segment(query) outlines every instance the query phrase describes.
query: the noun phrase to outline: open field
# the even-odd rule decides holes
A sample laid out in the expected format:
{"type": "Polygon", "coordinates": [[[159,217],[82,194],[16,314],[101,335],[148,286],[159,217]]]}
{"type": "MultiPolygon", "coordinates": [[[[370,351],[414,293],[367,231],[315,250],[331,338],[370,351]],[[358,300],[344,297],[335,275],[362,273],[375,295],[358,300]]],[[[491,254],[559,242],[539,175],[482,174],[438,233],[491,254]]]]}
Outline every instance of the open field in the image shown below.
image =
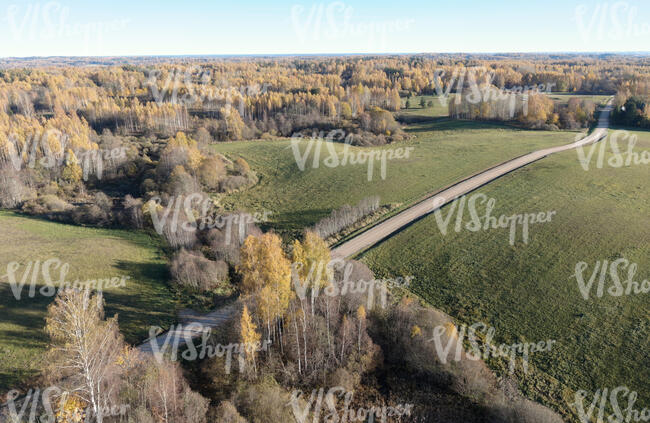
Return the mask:
{"type": "Polygon", "coordinates": [[[402,109],[397,114],[405,119],[417,117],[420,118],[429,118],[444,117],[448,116],[448,109],[447,102],[453,100],[453,94],[451,94],[448,99],[444,100],[437,96],[424,95],[422,96],[412,96],[410,99],[410,108],[405,110],[406,102],[406,98],[402,98],[402,109]],[[423,97],[427,104],[424,108],[420,106],[420,102],[423,97]],[[433,103],[431,107],[428,106],[428,101],[433,103]]]}
{"type": "MultiPolygon", "coordinates": [[[[252,210],[269,210],[273,212],[271,225],[276,231],[296,233],[305,227],[312,225],[335,209],[345,204],[355,204],[364,197],[378,195],[382,204],[413,202],[427,193],[440,188],[466,176],[501,162],[540,148],[565,144],[573,141],[577,133],[568,131],[554,132],[523,130],[500,124],[450,120],[442,118],[409,125],[407,132],[415,137],[409,141],[376,148],[380,150],[402,147],[414,147],[409,159],[387,161],[385,181],[381,179],[377,164],[371,182],[367,177],[367,164],[348,165],[331,168],[324,166],[322,162],[329,154],[326,146],[322,147],[321,162],[318,168],[311,168],[313,149],[310,154],[304,171],[299,170],[289,139],[215,144],[215,150],[232,158],[243,157],[260,176],[260,182],[254,187],[243,192],[222,197],[222,204],[228,207],[240,207],[252,210]]],[[[335,142],[336,151],[340,154],[345,146],[335,142]]],[[[350,151],[369,151],[368,147],[361,148],[351,147],[350,151]]],[[[306,149],[307,142],[302,142],[301,155],[306,149]]]]}
{"type": "MultiPolygon", "coordinates": [[[[419,120],[444,117],[448,117],[448,102],[454,101],[454,94],[450,93],[449,97],[442,101],[440,97],[427,95],[419,96],[414,96],[410,98],[410,108],[405,110],[406,98],[402,98],[402,109],[396,113],[400,120],[407,122],[416,122],[419,120]],[[424,108],[419,105],[422,97],[427,104],[424,108]],[[428,102],[432,102],[432,106],[428,107],[428,102]]],[[[567,104],[570,98],[587,99],[591,99],[595,104],[604,105],[611,96],[607,95],[593,95],[553,92],[546,95],[555,102],[561,104],[567,104]]]]}
{"type": "Polygon", "coordinates": [[[592,100],[596,105],[604,105],[611,96],[607,95],[592,95],[580,94],[566,93],[554,92],[547,95],[554,101],[561,104],[567,104],[570,98],[588,99],[592,100]]]}
{"type": "MultiPolygon", "coordinates": [[[[70,282],[112,277],[131,276],[122,286],[106,289],[105,296],[107,317],[118,313],[120,327],[128,342],[134,343],[147,337],[149,325],[167,327],[174,321],[176,306],[173,294],[167,284],[168,277],[166,261],[157,239],[141,232],[87,228],[49,222],[0,210],[0,356],[0,392],[20,386],[38,373],[40,365],[39,361],[47,345],[47,337],[43,331],[47,306],[54,298],[37,294],[31,299],[29,295],[30,276],[18,301],[5,275],[9,262],[21,263],[17,274],[19,283],[29,262],[40,261],[56,258],[70,265],[69,274],[65,279],[70,282]]],[[[59,280],[59,272],[52,269],[51,274],[53,280],[59,280]]],[[[42,272],[37,279],[37,286],[44,283],[42,272]]]]}
{"type": "MultiPolygon", "coordinates": [[[[650,278],[650,196],[644,184],[650,175],[649,165],[634,165],[618,168],[608,166],[597,169],[595,156],[588,171],[581,167],[575,150],[554,155],[507,175],[476,191],[497,200],[492,216],[545,211],[557,211],[550,223],[531,225],[528,244],[521,242],[521,228],[514,246],[509,245],[507,228],[473,232],[465,230],[454,232],[455,213],[446,236],[442,235],[433,215],[429,215],[364,254],[362,259],[381,277],[414,275],[412,290],[429,303],[467,325],[482,321],[496,329],[495,343],[536,342],[549,339],[557,341],[551,351],[531,355],[531,368],[527,375],[518,370],[516,376],[521,388],[529,397],[543,402],[578,421],[569,404],[574,402],[574,392],[582,388],[592,393],[599,389],[626,386],[640,394],[634,409],[650,406],[649,380],[650,314],[647,307],[649,294],[595,297],[595,288],[587,301],[581,295],[575,275],[576,263],[586,262],[585,280],[589,279],[597,261],[624,258],[639,266],[633,280],[639,282],[650,278]]],[[[650,150],[650,132],[637,131],[638,141],[635,151],[650,150]]],[[[507,372],[507,362],[493,359],[487,362],[499,373],[507,372]]],[[[625,286],[626,269],[618,271],[625,286]]],[[[611,156],[610,144],[606,144],[606,160],[611,156]]],[[[450,205],[441,210],[446,218],[450,205]]],[[[485,207],[478,209],[481,216],[485,207]]],[[[597,144],[596,157],[601,144],[597,144]]]]}

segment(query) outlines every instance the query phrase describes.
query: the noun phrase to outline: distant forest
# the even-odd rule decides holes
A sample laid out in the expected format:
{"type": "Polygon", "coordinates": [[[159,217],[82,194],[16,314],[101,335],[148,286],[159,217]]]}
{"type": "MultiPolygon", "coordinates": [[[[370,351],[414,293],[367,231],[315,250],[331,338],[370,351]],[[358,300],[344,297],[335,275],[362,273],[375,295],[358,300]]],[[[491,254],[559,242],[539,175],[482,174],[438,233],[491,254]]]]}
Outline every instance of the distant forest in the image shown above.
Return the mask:
{"type": "Polygon", "coordinates": [[[548,91],[579,94],[602,94],[615,96],[614,124],[649,128],[648,86],[650,58],[630,55],[445,55],[312,57],[189,57],[0,59],[0,206],[76,222],[108,225],[120,222],[141,226],[147,222],[136,210],[155,196],[162,196],[164,204],[170,196],[199,192],[228,192],[245,189],[258,181],[254,171],[242,158],[232,160],[208,150],[207,145],[215,142],[273,138],[340,129],[346,133],[344,141],[358,146],[381,145],[400,141],[407,137],[399,121],[399,112],[412,96],[457,96],[448,105],[450,117],[464,119],[509,120],[531,129],[585,128],[594,122],[595,105],[589,100],[574,98],[566,104],[556,104],[544,94],[548,91]],[[483,94],[471,100],[477,86],[483,94]],[[128,213],[120,218],[115,211],[128,213]]]}

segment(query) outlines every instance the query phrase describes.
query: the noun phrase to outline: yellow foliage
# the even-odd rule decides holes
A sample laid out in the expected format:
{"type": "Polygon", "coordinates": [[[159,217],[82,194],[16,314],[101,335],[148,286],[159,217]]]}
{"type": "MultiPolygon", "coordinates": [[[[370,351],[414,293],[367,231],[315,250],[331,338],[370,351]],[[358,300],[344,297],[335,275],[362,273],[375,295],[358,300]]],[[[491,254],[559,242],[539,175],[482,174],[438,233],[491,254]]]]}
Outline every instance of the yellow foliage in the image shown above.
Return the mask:
{"type": "Polygon", "coordinates": [[[198,169],[203,159],[203,155],[198,148],[198,143],[194,140],[190,138],[183,132],[178,132],[175,137],[172,137],[167,140],[167,144],[164,151],[167,152],[177,148],[182,148],[186,150],[188,154],[188,165],[193,169],[198,169]]]}
{"type": "Polygon", "coordinates": [[[420,327],[414,324],[411,330],[411,338],[414,338],[421,335],[422,331],[420,327]]]}
{"type": "Polygon", "coordinates": [[[295,239],[293,247],[293,262],[297,268],[298,276],[302,282],[306,281],[310,282],[309,286],[322,288],[328,286],[333,277],[333,269],[329,265],[331,258],[330,249],[322,238],[314,232],[309,231],[305,233],[303,243],[295,239]]]}
{"type": "Polygon", "coordinates": [[[357,318],[361,321],[365,319],[366,317],[366,311],[363,305],[360,305],[357,310],[357,318]]]}
{"type": "Polygon", "coordinates": [[[72,150],[68,150],[67,153],[66,164],[62,171],[62,178],[66,181],[70,183],[76,183],[80,181],[82,177],[82,170],[78,163],[76,156],[72,150]]]}
{"type": "Polygon", "coordinates": [[[56,414],[56,422],[65,423],[74,423],[83,422],[85,417],[84,409],[88,406],[84,401],[75,395],[71,395],[66,398],[56,414]]]}
{"type": "Polygon", "coordinates": [[[453,323],[449,322],[445,324],[445,327],[446,333],[449,337],[457,339],[458,337],[457,329],[455,325],[453,323]]]}
{"type": "Polygon", "coordinates": [[[261,341],[261,335],[256,331],[257,327],[252,320],[246,305],[244,305],[240,322],[241,329],[240,332],[240,338],[241,342],[244,346],[245,356],[247,361],[251,361],[254,360],[255,352],[256,348],[254,347],[261,341]]]}

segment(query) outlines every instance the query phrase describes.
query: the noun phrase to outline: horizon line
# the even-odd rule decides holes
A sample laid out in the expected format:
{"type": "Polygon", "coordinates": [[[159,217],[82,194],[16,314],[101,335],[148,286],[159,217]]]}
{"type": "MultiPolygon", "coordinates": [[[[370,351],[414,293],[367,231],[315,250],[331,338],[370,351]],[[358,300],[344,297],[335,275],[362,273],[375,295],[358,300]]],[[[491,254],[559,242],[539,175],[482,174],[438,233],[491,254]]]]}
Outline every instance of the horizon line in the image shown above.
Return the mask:
{"type": "Polygon", "coordinates": [[[60,58],[145,58],[167,57],[169,58],[204,57],[218,57],[222,58],[233,57],[320,57],[328,56],[333,57],[358,56],[402,56],[425,55],[513,55],[517,54],[524,55],[547,54],[574,55],[601,55],[605,54],[618,55],[650,55],[650,51],[535,51],[531,52],[515,51],[475,52],[465,51],[458,51],[456,52],[387,52],[379,53],[375,52],[351,53],[248,53],[226,54],[213,53],[203,54],[152,54],[100,55],[53,55],[41,56],[37,55],[23,56],[0,56],[0,59],[37,59],[60,58]]]}

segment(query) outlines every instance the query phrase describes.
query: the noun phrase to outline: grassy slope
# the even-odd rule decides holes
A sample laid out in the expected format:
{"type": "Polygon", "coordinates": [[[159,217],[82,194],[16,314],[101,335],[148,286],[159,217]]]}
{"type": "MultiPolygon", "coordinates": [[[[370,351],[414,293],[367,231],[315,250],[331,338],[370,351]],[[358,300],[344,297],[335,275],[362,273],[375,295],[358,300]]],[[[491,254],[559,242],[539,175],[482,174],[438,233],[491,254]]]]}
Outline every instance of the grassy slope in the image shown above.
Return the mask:
{"type": "MultiPolygon", "coordinates": [[[[531,356],[535,370],[527,375],[518,374],[520,385],[529,396],[550,404],[567,415],[571,414],[566,401],[573,401],[573,391],[580,389],[592,390],[623,385],[639,392],[636,408],[650,407],[649,379],[650,323],[649,294],[585,300],[580,294],[576,278],[570,278],[578,261],[588,262],[590,272],[597,260],[624,257],[639,265],[635,281],[650,279],[650,198],[647,185],[650,175],[649,165],[597,169],[583,170],[573,150],[546,159],[512,173],[478,190],[497,201],[494,215],[553,210],[558,211],[551,223],[531,226],[529,245],[518,242],[514,247],[509,245],[507,230],[449,232],[442,237],[433,216],[428,216],[365,254],[363,260],[379,275],[415,275],[413,290],[429,303],[467,324],[483,321],[495,327],[499,342],[557,340],[557,347],[550,352],[531,356]]],[[[639,136],[638,151],[650,150],[650,132],[635,132],[639,136]]],[[[504,363],[492,361],[494,369],[504,369],[504,363]]]]}
{"type": "MultiPolygon", "coordinates": [[[[120,276],[131,276],[125,287],[108,290],[105,295],[107,316],[119,313],[120,327],[127,340],[134,343],[147,337],[149,325],[169,326],[174,320],[176,306],[171,292],[166,283],[168,279],[166,262],[158,241],[145,233],[130,231],[86,228],[50,222],[0,211],[0,305],[0,392],[16,387],[38,372],[40,358],[47,344],[47,338],[43,331],[46,308],[53,298],[40,296],[28,298],[28,287],[24,288],[21,300],[16,300],[5,275],[8,263],[14,261],[22,263],[18,273],[21,277],[27,262],[55,258],[70,264],[69,281],[120,276]]],[[[53,273],[53,278],[58,279],[58,273],[53,273]]]]}
{"type": "MultiPolygon", "coordinates": [[[[574,140],[576,132],[550,132],[521,130],[504,125],[466,121],[454,121],[443,119],[417,123],[408,126],[407,132],[415,136],[413,140],[381,148],[414,147],[411,158],[407,159],[388,161],[386,179],[382,180],[376,165],[372,181],[366,180],[367,164],[329,168],[322,166],[316,169],[308,167],[303,171],[299,171],[289,140],[272,140],[216,144],[213,149],[230,157],[243,156],[261,178],[258,185],[244,192],[226,196],[222,201],[224,205],[232,207],[238,206],[252,210],[268,209],[274,213],[272,227],[282,232],[296,232],[326,216],[334,209],[346,204],[355,204],[364,197],[379,195],[382,204],[412,202],[428,192],[438,189],[470,174],[506,160],[540,148],[568,143],[574,140]]],[[[324,146],[321,160],[328,155],[324,146]]],[[[335,144],[338,151],[342,151],[343,145],[335,144]]],[[[368,150],[352,146],[352,150],[368,150]]]]}

